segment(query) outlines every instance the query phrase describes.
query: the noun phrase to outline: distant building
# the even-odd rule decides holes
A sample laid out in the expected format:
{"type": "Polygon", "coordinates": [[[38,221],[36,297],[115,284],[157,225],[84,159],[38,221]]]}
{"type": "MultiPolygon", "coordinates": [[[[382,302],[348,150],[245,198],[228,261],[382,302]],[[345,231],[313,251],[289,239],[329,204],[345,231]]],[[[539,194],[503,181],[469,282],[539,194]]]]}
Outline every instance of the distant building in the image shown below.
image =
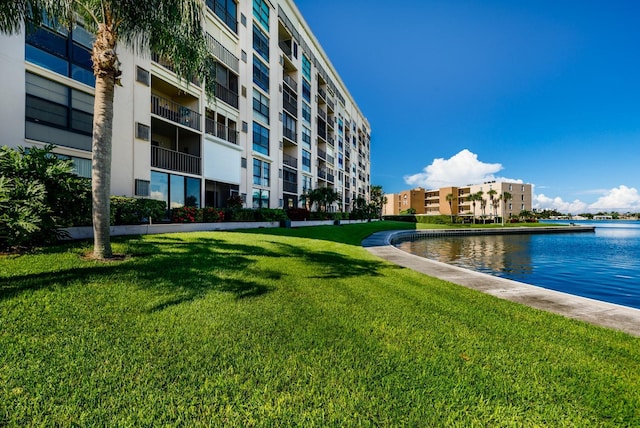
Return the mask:
{"type": "Polygon", "coordinates": [[[403,191],[398,194],[387,195],[387,203],[383,210],[383,215],[397,215],[413,209],[415,214],[436,215],[448,215],[491,218],[517,216],[523,211],[532,211],[532,185],[512,182],[501,182],[493,181],[479,184],[457,187],[453,186],[430,190],[419,188],[403,191]],[[482,200],[475,201],[475,208],[470,196],[482,192],[482,200]],[[505,202],[501,196],[508,192],[512,197],[505,202]],[[490,191],[495,191],[492,202],[491,196],[490,191]]]}

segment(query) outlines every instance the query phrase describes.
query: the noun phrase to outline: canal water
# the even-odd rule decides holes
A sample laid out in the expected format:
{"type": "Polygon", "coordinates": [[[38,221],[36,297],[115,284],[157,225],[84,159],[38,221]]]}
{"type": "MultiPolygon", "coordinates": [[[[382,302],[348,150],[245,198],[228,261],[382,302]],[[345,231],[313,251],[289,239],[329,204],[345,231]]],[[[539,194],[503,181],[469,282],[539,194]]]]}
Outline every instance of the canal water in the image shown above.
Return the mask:
{"type": "MultiPolygon", "coordinates": [[[[489,235],[434,237],[397,243],[396,247],[413,254],[470,269],[559,291],[640,309],[640,221],[614,221],[575,221],[576,224],[596,226],[595,233],[536,234],[528,235],[489,235]]],[[[567,223],[569,221],[548,221],[552,224],[567,223]]]]}

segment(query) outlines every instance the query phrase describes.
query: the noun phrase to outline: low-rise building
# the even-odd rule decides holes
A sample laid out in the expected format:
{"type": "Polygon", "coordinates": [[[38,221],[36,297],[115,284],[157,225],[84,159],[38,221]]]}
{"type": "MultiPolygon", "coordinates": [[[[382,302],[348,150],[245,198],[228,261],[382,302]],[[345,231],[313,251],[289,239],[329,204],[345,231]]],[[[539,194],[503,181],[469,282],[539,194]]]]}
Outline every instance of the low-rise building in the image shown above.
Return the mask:
{"type": "Polygon", "coordinates": [[[447,215],[492,218],[519,216],[522,211],[532,211],[532,185],[513,182],[490,181],[484,183],[459,187],[453,186],[429,190],[418,188],[403,191],[398,194],[387,195],[387,201],[382,214],[389,215],[398,215],[402,213],[412,212],[416,214],[433,215],[447,215]],[[505,199],[505,195],[510,196],[505,199]]]}

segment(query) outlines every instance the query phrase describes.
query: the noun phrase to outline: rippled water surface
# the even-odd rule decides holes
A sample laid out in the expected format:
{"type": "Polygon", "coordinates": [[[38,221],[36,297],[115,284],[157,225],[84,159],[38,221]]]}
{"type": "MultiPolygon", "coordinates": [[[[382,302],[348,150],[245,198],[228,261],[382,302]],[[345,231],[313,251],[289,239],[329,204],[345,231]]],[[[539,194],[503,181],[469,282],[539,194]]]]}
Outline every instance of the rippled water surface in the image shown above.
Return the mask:
{"type": "Polygon", "coordinates": [[[398,243],[397,247],[414,254],[447,263],[559,291],[633,307],[640,309],[640,221],[595,221],[577,223],[596,226],[595,233],[576,233],[521,235],[493,235],[426,238],[418,241],[398,243]]]}

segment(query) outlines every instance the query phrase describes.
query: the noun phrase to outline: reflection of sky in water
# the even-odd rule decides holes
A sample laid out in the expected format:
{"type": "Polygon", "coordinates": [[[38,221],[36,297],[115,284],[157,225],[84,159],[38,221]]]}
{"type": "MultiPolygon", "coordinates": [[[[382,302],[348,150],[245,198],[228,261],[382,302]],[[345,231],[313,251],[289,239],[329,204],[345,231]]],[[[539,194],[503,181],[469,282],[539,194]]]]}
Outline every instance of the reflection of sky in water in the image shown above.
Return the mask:
{"type": "Polygon", "coordinates": [[[609,228],[609,222],[593,222],[597,227],[595,233],[543,234],[531,235],[493,235],[428,238],[417,241],[398,244],[399,248],[424,257],[483,272],[560,291],[634,307],[640,308],[640,222],[616,222],[609,228]]]}

